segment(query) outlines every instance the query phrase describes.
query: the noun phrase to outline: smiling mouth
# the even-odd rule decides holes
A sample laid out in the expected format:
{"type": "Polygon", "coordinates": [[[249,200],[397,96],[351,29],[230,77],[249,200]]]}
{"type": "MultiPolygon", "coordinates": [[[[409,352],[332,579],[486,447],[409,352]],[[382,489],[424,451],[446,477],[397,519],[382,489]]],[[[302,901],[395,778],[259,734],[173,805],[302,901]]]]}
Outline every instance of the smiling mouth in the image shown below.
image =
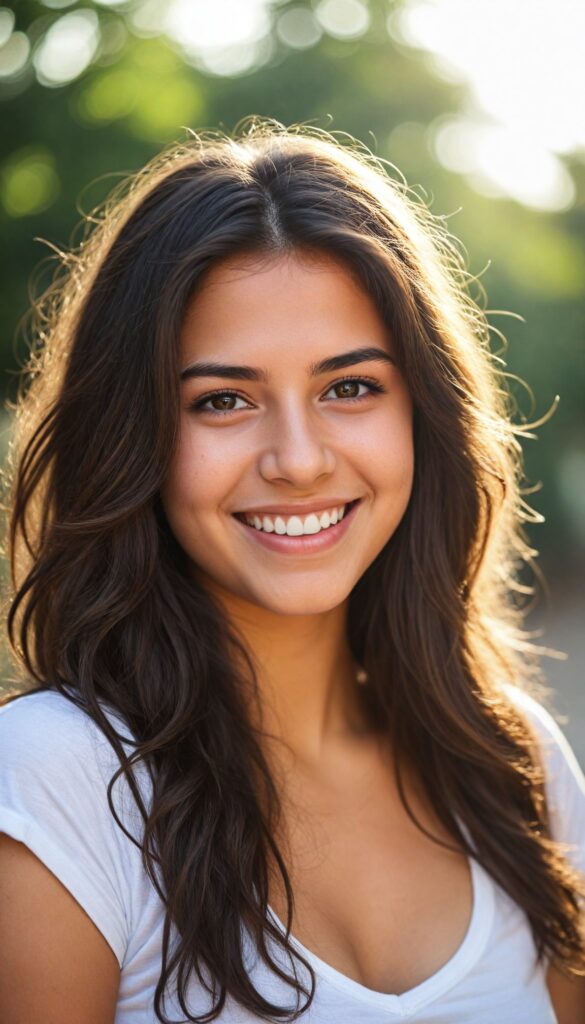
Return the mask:
{"type": "MultiPolygon", "coordinates": [[[[298,537],[306,538],[311,537],[317,537],[321,534],[327,534],[328,531],[341,523],[357,504],[358,506],[363,499],[357,498],[350,502],[346,503],[342,518],[335,523],[323,527],[315,534],[306,534],[296,535],[295,539],[298,537]]],[[[255,529],[260,535],[267,531],[267,535],[273,537],[290,537],[294,536],[279,531],[259,529],[249,523],[244,512],[234,512],[234,518],[237,519],[250,529],[255,529]]],[[[270,519],[274,521],[279,518],[291,518],[290,512],[287,516],[279,516],[277,512],[270,515],[270,519]]],[[[304,513],[300,518],[305,519],[309,513],[304,513]]],[[[262,516],[258,512],[258,518],[262,520],[262,516]]],[[[316,512],[317,517],[323,513],[316,512]]]]}

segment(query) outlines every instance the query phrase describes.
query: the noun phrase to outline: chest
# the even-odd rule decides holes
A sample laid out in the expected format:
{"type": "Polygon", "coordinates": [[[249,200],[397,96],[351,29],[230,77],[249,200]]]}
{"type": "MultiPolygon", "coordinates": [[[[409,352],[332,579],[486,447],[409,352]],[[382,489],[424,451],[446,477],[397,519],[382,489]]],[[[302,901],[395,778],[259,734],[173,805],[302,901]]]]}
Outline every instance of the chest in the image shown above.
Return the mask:
{"type": "MultiPolygon", "coordinates": [[[[288,779],[286,807],[286,858],[296,903],[291,933],[301,944],[336,970],[375,991],[400,995],[430,977],[453,956],[465,936],[472,913],[473,895],[471,874],[466,855],[440,847],[417,828],[401,804],[390,764],[372,753],[337,765],[335,770],[310,780],[300,774],[288,779]]],[[[454,845],[418,790],[406,789],[410,804],[423,827],[439,838],[454,845]]],[[[286,900],[276,881],[271,894],[270,905],[282,922],[286,920],[286,900]]]]}

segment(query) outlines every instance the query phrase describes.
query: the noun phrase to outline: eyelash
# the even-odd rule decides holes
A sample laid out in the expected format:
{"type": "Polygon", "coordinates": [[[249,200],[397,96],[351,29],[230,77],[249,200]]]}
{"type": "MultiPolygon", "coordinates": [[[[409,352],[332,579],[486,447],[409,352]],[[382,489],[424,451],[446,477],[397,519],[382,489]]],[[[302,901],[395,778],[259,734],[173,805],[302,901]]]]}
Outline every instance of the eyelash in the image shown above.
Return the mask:
{"type": "MultiPolygon", "coordinates": [[[[241,412],[241,409],[219,410],[204,408],[205,404],[213,398],[221,396],[228,396],[238,398],[247,401],[238,392],[230,390],[218,390],[197,399],[188,406],[191,411],[219,416],[225,416],[235,412],[241,412]]],[[[343,377],[329,386],[328,391],[345,382],[362,384],[370,389],[369,394],[340,399],[345,402],[359,402],[369,397],[373,393],[386,393],[386,388],[373,379],[364,377],[343,377]]]]}

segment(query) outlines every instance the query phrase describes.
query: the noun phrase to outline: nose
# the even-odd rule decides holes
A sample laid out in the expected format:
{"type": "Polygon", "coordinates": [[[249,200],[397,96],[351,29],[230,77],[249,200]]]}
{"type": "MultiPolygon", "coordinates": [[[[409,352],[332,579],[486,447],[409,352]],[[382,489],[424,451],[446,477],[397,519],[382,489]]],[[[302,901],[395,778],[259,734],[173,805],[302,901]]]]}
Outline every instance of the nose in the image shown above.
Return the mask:
{"type": "Polygon", "coordinates": [[[280,413],[270,427],[270,436],[261,454],[259,465],[261,475],[270,482],[285,481],[300,489],[310,487],[323,475],[330,475],[334,470],[336,463],[335,455],[330,445],[323,436],[323,428],[315,419],[307,409],[292,406],[280,413]]]}

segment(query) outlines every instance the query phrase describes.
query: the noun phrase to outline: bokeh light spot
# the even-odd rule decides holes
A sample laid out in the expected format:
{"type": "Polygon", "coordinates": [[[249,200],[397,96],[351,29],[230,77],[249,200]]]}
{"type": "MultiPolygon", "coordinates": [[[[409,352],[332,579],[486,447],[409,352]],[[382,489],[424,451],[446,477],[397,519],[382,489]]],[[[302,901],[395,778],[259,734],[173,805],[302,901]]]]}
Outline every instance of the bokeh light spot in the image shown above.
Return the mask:
{"type": "Polygon", "coordinates": [[[73,5],[77,0],[42,0],[43,6],[47,7],[51,9],[59,10],[64,9],[73,5]]]}
{"type": "Polygon", "coordinates": [[[211,74],[226,77],[233,77],[254,71],[268,61],[273,54],[274,46],[272,39],[268,36],[254,43],[234,45],[223,49],[210,49],[198,57],[192,57],[190,62],[211,74]]]}
{"type": "Polygon", "coordinates": [[[14,32],[0,50],[0,77],[5,78],[18,74],[24,67],[27,61],[30,51],[30,43],[25,33],[21,32],[14,32]]]}
{"type": "Polygon", "coordinates": [[[216,0],[211,4],[206,0],[171,0],[166,21],[166,30],[186,51],[198,55],[210,50],[225,49],[233,45],[250,44],[255,42],[269,31],[270,21],[268,17],[266,0],[248,0],[244,3],[239,0],[216,0]]]}
{"type": "Polygon", "coordinates": [[[128,30],[123,20],[119,18],[111,17],[109,18],[104,18],[101,25],[101,37],[98,60],[100,64],[111,63],[116,56],[122,52],[128,40],[128,30]]]}
{"type": "Polygon", "coordinates": [[[278,37],[288,46],[294,49],[306,49],[316,44],[322,36],[322,31],[312,11],[303,7],[294,7],[287,10],[282,14],[277,23],[276,29],[278,37]]]}
{"type": "Polygon", "coordinates": [[[0,7],[0,46],[3,46],[9,39],[14,28],[15,20],[14,12],[8,8],[0,7]]]}
{"type": "Polygon", "coordinates": [[[355,39],[364,34],[370,23],[370,14],[366,5],[360,0],[322,0],[315,8],[315,14],[322,26],[328,34],[341,39],[355,39]]]}
{"type": "Polygon", "coordinates": [[[441,164],[449,169],[466,175],[476,190],[490,197],[509,196],[526,205],[541,210],[566,210],[575,200],[575,188],[572,178],[560,159],[541,145],[530,135],[525,136],[502,125],[478,122],[464,117],[442,119],[432,127],[432,144],[436,155],[441,164]]]}
{"type": "Polygon", "coordinates": [[[164,32],[168,5],[167,0],[144,0],[141,4],[135,8],[130,10],[127,16],[135,34],[145,37],[158,36],[164,32]]]}
{"type": "Polygon", "coordinates": [[[2,185],[2,203],[9,216],[16,218],[38,213],[50,206],[58,194],[60,185],[52,152],[43,147],[27,147],[13,154],[3,165],[0,174],[2,185]]]}
{"type": "MultiPolygon", "coordinates": [[[[388,33],[399,43],[426,52],[426,65],[442,80],[467,84],[469,120],[475,115],[477,132],[469,140],[473,149],[466,162],[484,164],[467,170],[469,182],[479,191],[491,196],[506,194],[536,209],[565,210],[575,201],[576,188],[560,156],[585,152],[585,119],[582,114],[585,91],[585,62],[582,57],[585,28],[585,5],[574,0],[559,0],[553,8],[546,0],[493,0],[488,4],[473,4],[466,0],[411,0],[392,11],[387,20],[388,33]],[[501,130],[498,141],[494,132],[501,130]]],[[[449,159],[459,144],[444,135],[437,148],[449,159]]]]}
{"type": "Polygon", "coordinates": [[[79,98],[78,111],[83,119],[92,123],[100,123],[109,122],[123,117],[129,114],[136,104],[139,92],[137,77],[130,71],[122,69],[115,69],[102,74],[88,84],[79,98]]]}
{"type": "Polygon", "coordinates": [[[390,160],[400,167],[405,166],[410,167],[421,162],[426,151],[426,126],[419,122],[404,122],[397,125],[389,135],[386,149],[390,160]]]}
{"type": "Polygon", "coordinates": [[[215,75],[230,76],[245,73],[265,62],[271,56],[272,46],[270,37],[271,19],[268,12],[269,0],[215,0],[212,5],[205,0],[171,0],[164,26],[164,32],[180,46],[186,58],[191,64],[215,75]]]}
{"type": "Polygon", "coordinates": [[[88,66],[95,56],[99,43],[99,22],[96,12],[88,9],[80,9],[63,16],[50,27],[33,56],[33,61],[40,84],[47,86],[61,86],[77,78],[88,66]]]}
{"type": "Polygon", "coordinates": [[[193,124],[201,118],[204,107],[201,93],[189,78],[169,77],[158,81],[153,81],[147,86],[142,84],[138,100],[129,117],[129,125],[134,134],[143,139],[157,142],[176,136],[181,127],[193,124]]]}
{"type": "Polygon", "coordinates": [[[132,63],[142,70],[157,74],[166,74],[180,71],[184,65],[180,58],[166,42],[156,39],[139,40],[132,48],[131,55],[132,63]]]}

